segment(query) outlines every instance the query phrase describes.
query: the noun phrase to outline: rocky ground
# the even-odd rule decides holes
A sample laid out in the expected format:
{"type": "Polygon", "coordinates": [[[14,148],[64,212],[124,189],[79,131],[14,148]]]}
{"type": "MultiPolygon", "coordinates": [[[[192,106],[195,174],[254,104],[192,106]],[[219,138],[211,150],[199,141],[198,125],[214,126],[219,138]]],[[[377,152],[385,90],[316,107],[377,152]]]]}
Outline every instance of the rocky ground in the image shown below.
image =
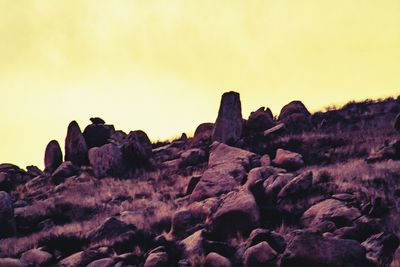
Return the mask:
{"type": "Polygon", "coordinates": [[[58,141],[50,141],[45,150],[45,170],[30,165],[24,170],[12,164],[0,164],[0,266],[166,266],[193,266],[226,267],[232,266],[331,267],[400,266],[399,234],[400,230],[400,144],[398,140],[400,127],[400,98],[350,103],[339,109],[331,108],[327,111],[311,114],[300,101],[294,101],[283,107],[278,117],[274,117],[270,109],[262,107],[251,114],[247,120],[242,118],[240,96],[233,91],[222,95],[220,108],[216,121],[199,125],[193,137],[189,138],[185,135],[173,141],[152,143],[143,131],[132,131],[128,135],[96,117],[82,132],[75,120],[68,125],[64,158],[58,141]]]}

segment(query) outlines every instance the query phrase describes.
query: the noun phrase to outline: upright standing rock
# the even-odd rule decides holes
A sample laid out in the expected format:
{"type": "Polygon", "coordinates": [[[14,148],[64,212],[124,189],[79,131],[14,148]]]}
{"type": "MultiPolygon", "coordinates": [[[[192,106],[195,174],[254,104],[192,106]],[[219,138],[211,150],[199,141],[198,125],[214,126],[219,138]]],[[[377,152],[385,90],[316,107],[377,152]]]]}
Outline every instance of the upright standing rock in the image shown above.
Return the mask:
{"type": "Polygon", "coordinates": [[[152,146],[150,141],[146,133],[140,130],[132,131],[126,136],[122,149],[124,158],[129,165],[137,165],[139,166],[143,164],[147,163],[152,156],[152,146]]]}
{"type": "Polygon", "coordinates": [[[11,236],[15,235],[16,231],[15,220],[14,215],[14,211],[11,198],[9,194],[3,191],[0,191],[0,238],[8,237],[11,236]]]}
{"type": "Polygon", "coordinates": [[[243,121],[241,111],[241,105],[240,98],[240,94],[232,91],[223,94],[222,97],[218,115],[212,135],[212,141],[216,141],[221,142],[226,144],[230,144],[234,143],[240,139],[242,133],[243,121]]]}
{"type": "Polygon", "coordinates": [[[83,135],[77,122],[72,120],[68,127],[67,135],[65,141],[65,160],[70,161],[78,166],[88,164],[88,149],[83,135]]]}
{"type": "Polygon", "coordinates": [[[48,144],[45,151],[44,164],[45,168],[45,172],[51,173],[55,170],[61,165],[62,161],[62,152],[59,143],[55,140],[51,140],[48,144]]]}

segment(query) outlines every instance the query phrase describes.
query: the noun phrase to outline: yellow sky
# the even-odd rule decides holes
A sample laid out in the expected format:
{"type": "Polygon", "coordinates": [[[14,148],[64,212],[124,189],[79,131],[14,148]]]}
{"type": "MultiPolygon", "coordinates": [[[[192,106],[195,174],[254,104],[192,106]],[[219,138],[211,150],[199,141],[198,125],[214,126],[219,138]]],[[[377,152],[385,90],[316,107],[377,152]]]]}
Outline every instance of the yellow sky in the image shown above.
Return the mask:
{"type": "Polygon", "coordinates": [[[215,120],[221,95],[224,91],[233,90],[240,92],[244,117],[260,106],[269,106],[276,115],[282,106],[293,99],[300,99],[312,110],[317,110],[332,104],[342,104],[349,100],[391,96],[400,94],[400,1],[396,0],[325,0],[201,1],[184,0],[178,1],[86,0],[0,0],[0,162],[12,162],[24,166],[34,164],[42,167],[44,149],[49,140],[56,139],[63,145],[68,123],[74,119],[84,128],[91,116],[99,116],[123,130],[144,129],[153,140],[171,137],[184,131],[192,133],[199,123],[215,120]]]}

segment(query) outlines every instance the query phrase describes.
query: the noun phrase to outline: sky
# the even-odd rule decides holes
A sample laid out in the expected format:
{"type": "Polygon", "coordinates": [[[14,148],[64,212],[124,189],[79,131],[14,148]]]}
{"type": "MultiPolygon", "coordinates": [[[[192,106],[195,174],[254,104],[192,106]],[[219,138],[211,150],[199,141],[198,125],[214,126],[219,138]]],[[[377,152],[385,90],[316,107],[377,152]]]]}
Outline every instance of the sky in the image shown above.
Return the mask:
{"type": "Polygon", "coordinates": [[[222,93],[233,89],[241,94],[242,112],[245,118],[253,111],[262,106],[270,107],[274,114],[278,114],[282,106],[293,100],[301,100],[313,112],[332,105],[341,105],[352,100],[400,95],[400,1],[396,0],[290,0],[242,0],[201,0],[136,1],[132,0],[0,0],[0,162],[11,162],[23,167],[33,164],[43,169],[44,149],[50,140],[57,139],[63,148],[68,123],[75,119],[83,130],[92,116],[98,116],[126,132],[138,129],[145,130],[152,140],[162,140],[176,136],[183,132],[192,133],[201,122],[215,122],[222,93]]]}

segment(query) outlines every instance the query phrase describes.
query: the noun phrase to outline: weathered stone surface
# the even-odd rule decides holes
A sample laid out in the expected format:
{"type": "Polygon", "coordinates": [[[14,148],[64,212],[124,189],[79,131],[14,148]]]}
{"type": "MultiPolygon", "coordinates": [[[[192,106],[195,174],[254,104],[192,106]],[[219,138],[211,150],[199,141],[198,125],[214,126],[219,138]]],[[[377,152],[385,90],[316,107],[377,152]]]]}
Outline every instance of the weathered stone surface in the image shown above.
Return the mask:
{"type": "Polygon", "coordinates": [[[111,258],[102,258],[104,259],[99,259],[94,261],[87,265],[87,267],[113,267],[114,265],[114,260],[111,258]]]}
{"type": "Polygon", "coordinates": [[[247,267],[274,267],[275,265],[275,260],[277,256],[277,253],[269,246],[267,242],[263,241],[247,249],[244,254],[244,266],[247,267]]]}
{"type": "Polygon", "coordinates": [[[180,241],[180,243],[183,249],[183,257],[187,259],[190,259],[197,256],[202,256],[205,254],[204,247],[204,230],[198,230],[191,235],[185,238],[184,240],[180,241]]]}
{"type": "Polygon", "coordinates": [[[245,182],[244,187],[250,190],[253,185],[254,185],[256,181],[260,180],[264,181],[269,177],[272,175],[273,175],[280,171],[278,170],[280,169],[276,168],[270,166],[267,166],[263,167],[258,167],[251,169],[249,173],[248,174],[246,184],[245,182]]]}
{"type": "Polygon", "coordinates": [[[202,218],[201,214],[199,214],[187,209],[183,209],[176,212],[175,212],[172,218],[171,228],[170,233],[174,238],[180,238],[180,239],[184,238],[198,230],[201,226],[202,218]]]}
{"type": "Polygon", "coordinates": [[[14,211],[13,207],[12,200],[9,194],[3,191],[0,191],[0,238],[8,237],[13,236],[16,234],[16,228],[15,224],[14,211]]]}
{"type": "Polygon", "coordinates": [[[83,134],[84,137],[88,148],[89,149],[93,147],[99,147],[104,145],[108,143],[108,139],[112,136],[115,131],[114,127],[113,125],[99,124],[90,124],[84,129],[83,134]]]}
{"type": "Polygon", "coordinates": [[[395,131],[396,129],[399,133],[400,131],[400,113],[395,117],[394,125],[395,131]]]}
{"type": "Polygon", "coordinates": [[[205,171],[196,186],[190,197],[191,201],[198,201],[210,197],[217,196],[231,191],[236,187],[240,185],[246,176],[246,168],[250,167],[255,154],[238,148],[231,147],[221,143],[215,142],[211,145],[208,166],[209,168],[205,171]]]}
{"type": "Polygon", "coordinates": [[[40,175],[43,175],[43,173],[37,166],[31,165],[26,167],[27,173],[32,177],[36,177],[40,175]]]}
{"type": "Polygon", "coordinates": [[[73,121],[68,125],[67,135],[65,141],[65,161],[70,161],[76,165],[80,166],[88,164],[88,150],[85,139],[83,135],[77,122],[73,121]]]}
{"type": "Polygon", "coordinates": [[[22,260],[11,258],[0,258],[0,266],[9,267],[26,267],[27,264],[22,262],[20,261],[22,260]]]}
{"type": "Polygon", "coordinates": [[[140,165],[148,162],[148,160],[153,156],[152,150],[152,146],[150,141],[146,133],[140,130],[135,131],[131,131],[126,137],[124,141],[123,148],[123,154],[125,159],[127,163],[134,165],[140,165]]]}
{"type": "Polygon", "coordinates": [[[366,248],[367,254],[367,259],[371,262],[377,266],[388,266],[392,262],[393,256],[399,246],[399,240],[397,236],[391,233],[387,232],[381,232],[370,237],[365,241],[361,245],[366,248]]]}
{"type": "Polygon", "coordinates": [[[197,146],[201,147],[205,145],[207,146],[210,144],[211,140],[212,133],[214,128],[214,123],[202,123],[196,128],[194,136],[192,142],[192,146],[197,147],[197,146]]]}
{"type": "Polygon", "coordinates": [[[344,203],[338,200],[332,199],[328,199],[314,205],[304,212],[301,218],[301,222],[305,227],[314,228],[318,228],[318,226],[324,224],[322,223],[326,221],[330,221],[334,223],[337,227],[350,226],[355,219],[360,217],[361,215],[360,211],[356,208],[352,207],[351,208],[347,207],[344,203]]]}
{"type": "Polygon", "coordinates": [[[317,201],[321,201],[321,197],[323,200],[323,196],[319,195],[314,199],[308,199],[312,184],[312,172],[308,171],[299,175],[288,182],[280,191],[277,196],[277,204],[276,206],[283,215],[287,217],[296,218],[299,216],[313,204],[317,201]]]}
{"type": "Polygon", "coordinates": [[[221,204],[211,218],[211,222],[213,230],[217,235],[228,236],[237,232],[237,231],[248,234],[253,229],[259,225],[260,221],[260,216],[259,212],[258,207],[252,194],[245,190],[241,190],[237,192],[231,192],[226,195],[223,199],[221,204]]]}
{"type": "Polygon", "coordinates": [[[273,161],[274,165],[289,170],[296,170],[300,168],[305,164],[301,155],[297,153],[282,149],[278,149],[276,153],[276,157],[273,161]]]}
{"type": "Polygon", "coordinates": [[[181,157],[180,167],[182,167],[193,166],[206,161],[207,159],[205,151],[199,148],[192,148],[182,153],[180,159],[181,157]]]}
{"type": "Polygon", "coordinates": [[[21,256],[21,261],[29,263],[35,265],[33,266],[44,267],[48,266],[52,263],[53,259],[53,256],[49,253],[45,251],[38,249],[31,249],[31,250],[24,252],[21,256]]]}
{"type": "Polygon", "coordinates": [[[53,140],[48,143],[45,152],[44,160],[45,172],[51,173],[55,170],[61,165],[62,161],[62,152],[59,144],[57,140],[53,140]]]}
{"type": "Polygon", "coordinates": [[[246,123],[246,131],[251,132],[258,132],[266,130],[274,126],[274,121],[272,113],[270,109],[268,107],[265,111],[265,107],[261,107],[256,111],[251,113],[246,123]]]}
{"type": "Polygon", "coordinates": [[[53,172],[52,176],[52,180],[57,184],[64,181],[66,179],[65,178],[73,176],[79,173],[79,168],[69,161],[65,161],[53,172]]]}
{"type": "Polygon", "coordinates": [[[271,166],[271,160],[269,155],[268,154],[264,154],[266,155],[261,156],[260,161],[261,167],[264,167],[271,166]]]}
{"type": "Polygon", "coordinates": [[[273,231],[266,229],[261,228],[257,228],[257,229],[252,230],[247,241],[246,248],[248,248],[255,245],[265,241],[273,250],[279,253],[283,253],[286,248],[286,242],[284,238],[279,234],[273,231]]]}
{"type": "Polygon", "coordinates": [[[135,225],[128,224],[114,217],[109,217],[111,218],[106,219],[102,224],[95,229],[88,233],[88,236],[92,242],[97,242],[103,240],[110,240],[114,238],[116,238],[128,232],[137,230],[136,229],[135,225]]]}
{"type": "Polygon", "coordinates": [[[283,107],[278,118],[279,121],[285,124],[286,128],[290,131],[296,132],[300,132],[305,130],[309,130],[311,127],[311,115],[310,113],[301,101],[293,101],[283,107]]]}
{"type": "Polygon", "coordinates": [[[206,256],[204,266],[207,267],[231,267],[232,265],[230,261],[226,257],[222,256],[217,253],[213,252],[211,252],[206,256]]]}
{"type": "Polygon", "coordinates": [[[281,260],[281,267],[315,266],[316,267],[364,267],[369,265],[365,257],[365,249],[356,241],[352,240],[328,238],[324,238],[317,234],[306,232],[299,232],[289,241],[288,246],[281,260]]]}
{"type": "Polygon", "coordinates": [[[242,134],[243,122],[241,111],[241,106],[240,97],[239,93],[231,92],[223,93],[221,101],[218,115],[212,135],[212,141],[216,141],[227,144],[232,144],[239,140],[242,134]]]}
{"type": "Polygon", "coordinates": [[[168,267],[169,265],[168,258],[168,254],[164,251],[160,251],[158,252],[154,252],[149,254],[144,264],[144,267],[168,267]]]}
{"type": "Polygon", "coordinates": [[[123,155],[121,149],[116,146],[112,144],[107,144],[100,147],[94,147],[89,150],[89,162],[93,169],[94,175],[99,178],[107,176],[112,176],[116,177],[123,174],[126,169],[126,167],[123,159],[123,155]]]}
{"type": "Polygon", "coordinates": [[[108,256],[103,252],[99,250],[87,250],[85,251],[81,251],[73,254],[65,258],[58,262],[56,266],[59,267],[68,267],[85,266],[91,262],[105,257],[108,256]]]}

